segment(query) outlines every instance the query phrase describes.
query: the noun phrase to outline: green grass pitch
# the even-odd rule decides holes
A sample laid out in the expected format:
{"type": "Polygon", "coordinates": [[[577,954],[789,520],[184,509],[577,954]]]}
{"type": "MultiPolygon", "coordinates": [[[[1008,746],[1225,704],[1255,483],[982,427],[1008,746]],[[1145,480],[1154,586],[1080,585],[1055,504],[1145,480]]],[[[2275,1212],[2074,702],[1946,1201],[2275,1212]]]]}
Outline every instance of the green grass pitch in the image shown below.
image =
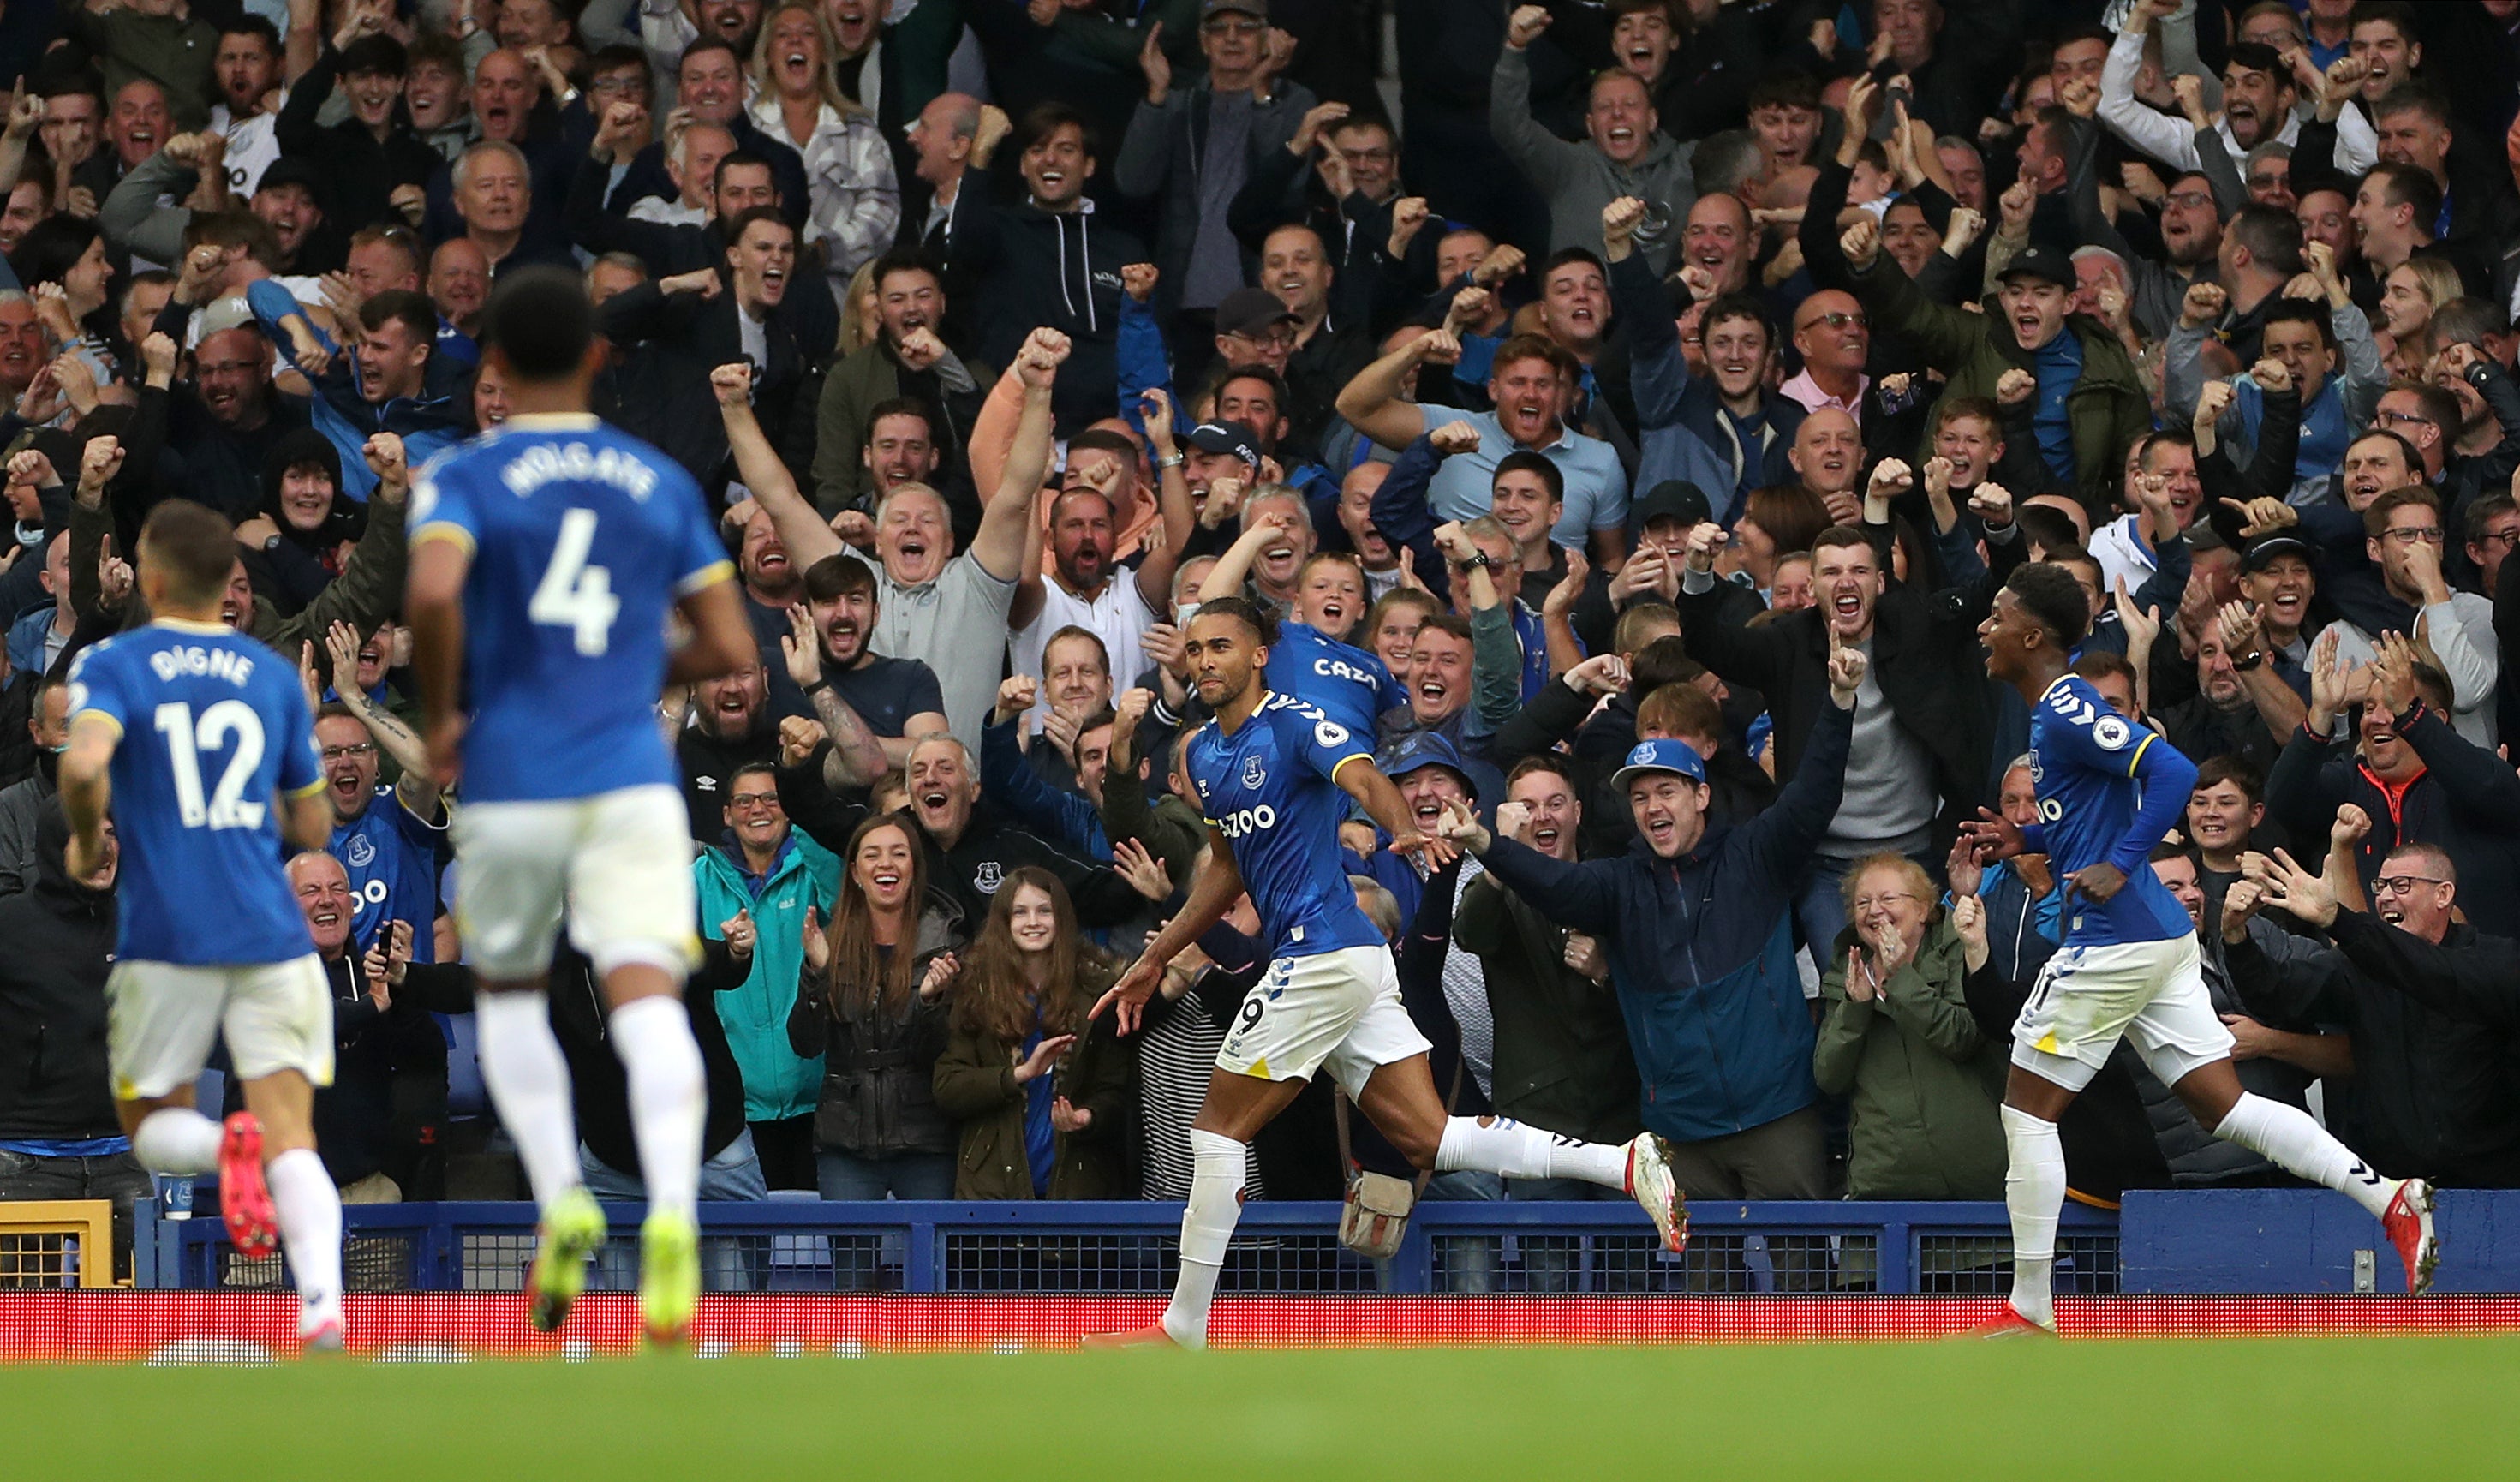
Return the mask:
{"type": "Polygon", "coordinates": [[[775,1482],[812,1477],[1003,1479],[1408,1479],[1925,1478],[1948,1479],[2509,1478],[2520,1474],[2510,1416],[2520,1390],[2520,1337],[2192,1342],[1944,1342],[1658,1348],[874,1356],[386,1366],[352,1361],[260,1369],[32,1367],[8,1371],[4,1476],[28,1479],[505,1479],[775,1482]]]}

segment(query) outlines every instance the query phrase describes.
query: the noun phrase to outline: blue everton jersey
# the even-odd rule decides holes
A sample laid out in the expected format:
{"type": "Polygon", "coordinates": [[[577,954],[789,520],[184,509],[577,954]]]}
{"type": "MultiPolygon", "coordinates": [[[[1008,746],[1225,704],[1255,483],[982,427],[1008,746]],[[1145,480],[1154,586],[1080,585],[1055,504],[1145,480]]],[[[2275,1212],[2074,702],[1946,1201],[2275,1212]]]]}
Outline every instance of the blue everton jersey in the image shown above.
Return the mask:
{"type": "Polygon", "coordinates": [[[282,799],[306,796],[325,787],[303,691],[292,663],[256,641],[222,626],[163,619],[83,650],[70,669],[72,717],[100,715],[121,733],[110,769],[112,816],[119,842],[117,955],[122,959],[201,966],[265,964],[294,959],[312,951],[311,936],[283,869],[282,799]]]}
{"type": "Polygon", "coordinates": [[[1340,859],[1337,829],[1348,813],[1348,796],[1332,780],[1340,765],[1370,761],[1370,743],[1317,707],[1291,696],[1274,694],[1231,736],[1212,718],[1190,741],[1187,765],[1210,825],[1226,834],[1274,959],[1314,955],[1359,946],[1383,945],[1385,939],[1357,907],[1340,859]]]}
{"type": "Polygon", "coordinates": [[[1332,639],[1307,624],[1282,620],[1266,668],[1267,683],[1275,694],[1293,696],[1316,706],[1348,731],[1372,741],[1381,715],[1407,703],[1407,694],[1376,655],[1332,639]]]}
{"type": "Polygon", "coordinates": [[[355,901],[352,941],[360,953],[376,943],[387,921],[398,920],[411,923],[413,961],[433,963],[434,923],[438,904],[437,863],[444,829],[420,819],[402,804],[393,785],[380,785],[358,818],[336,822],[329,849],[342,864],[355,901]]]}
{"type": "Polygon", "coordinates": [[[428,462],[416,478],[410,512],[412,540],[452,539],[472,555],[465,595],[467,681],[472,712],[465,748],[464,791],[474,802],[586,797],[635,786],[675,783],[677,774],[652,710],[666,674],[667,614],[677,599],[732,574],[699,490],[688,473],[659,451],[586,415],[521,416],[428,462]]]}
{"type": "MultiPolygon", "coordinates": [[[[2087,680],[2069,673],[2052,685],[2031,715],[2031,751],[2042,831],[2053,870],[2061,878],[2101,862],[2117,863],[2126,875],[2126,885],[2105,905],[2070,892],[2065,907],[2065,945],[2088,946],[2169,940],[2192,935],[2195,929],[2185,911],[2142,860],[2159,837],[2142,841],[2140,852],[2129,848],[2129,834],[2142,806],[2143,786],[2135,777],[2152,747],[2169,747],[2152,730],[2118,715],[2087,680]]],[[[2178,801],[2183,806],[2187,790],[2182,786],[2178,801]]]]}

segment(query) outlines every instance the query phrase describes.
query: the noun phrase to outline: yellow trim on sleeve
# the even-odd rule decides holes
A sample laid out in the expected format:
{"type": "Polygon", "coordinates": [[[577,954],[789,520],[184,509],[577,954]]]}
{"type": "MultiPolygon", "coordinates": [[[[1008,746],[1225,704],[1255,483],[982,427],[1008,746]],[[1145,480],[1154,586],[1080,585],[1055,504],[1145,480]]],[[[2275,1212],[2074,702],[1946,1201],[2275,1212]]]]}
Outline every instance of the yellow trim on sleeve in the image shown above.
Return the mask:
{"type": "Polygon", "coordinates": [[[2139,763],[2140,758],[2152,743],[2159,739],[2158,735],[2147,728],[2143,739],[2138,744],[2130,759],[2127,770],[2127,776],[2133,777],[2139,763]]]}
{"type": "Polygon", "coordinates": [[[1345,766],[1353,762],[1362,761],[1371,762],[1372,757],[1370,752],[1361,751],[1347,755],[1334,764],[1330,776],[1331,780],[1336,783],[1340,772],[1345,766]]]}
{"type": "Polygon", "coordinates": [[[91,707],[76,711],[69,719],[69,724],[74,728],[81,719],[91,718],[112,727],[117,740],[125,734],[123,725],[116,717],[105,711],[91,707]]]}
{"type": "Polygon", "coordinates": [[[422,524],[408,535],[408,545],[414,547],[432,540],[443,540],[459,545],[468,556],[475,552],[476,544],[472,534],[461,526],[447,521],[429,521],[422,524]]]}
{"type": "Polygon", "coordinates": [[[324,790],[330,786],[326,779],[320,777],[296,789],[286,790],[285,795],[292,800],[298,799],[313,795],[324,790]]]}
{"type": "Polygon", "coordinates": [[[692,573],[676,584],[675,590],[677,597],[688,596],[723,581],[732,580],[735,574],[735,567],[730,561],[720,560],[692,573]]]}

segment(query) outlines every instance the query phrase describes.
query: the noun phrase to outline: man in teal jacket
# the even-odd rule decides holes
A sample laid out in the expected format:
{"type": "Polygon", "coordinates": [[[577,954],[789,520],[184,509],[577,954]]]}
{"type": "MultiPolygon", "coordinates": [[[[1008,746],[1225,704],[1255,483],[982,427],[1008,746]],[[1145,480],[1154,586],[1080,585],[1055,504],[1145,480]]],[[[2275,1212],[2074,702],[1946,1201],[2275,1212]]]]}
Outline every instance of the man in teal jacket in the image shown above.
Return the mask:
{"type": "Polygon", "coordinates": [[[775,769],[758,761],[737,767],[723,788],[726,839],[694,862],[702,935],[724,939],[740,960],[748,956],[750,970],[741,986],[720,995],[717,1010],[743,1080],[746,1118],[770,1189],[815,1189],[812,1121],[824,1071],[821,1058],[796,1056],[786,1032],[803,960],[802,933],[808,911],[827,921],[841,870],[836,856],[792,829],[778,799],[775,769]]]}

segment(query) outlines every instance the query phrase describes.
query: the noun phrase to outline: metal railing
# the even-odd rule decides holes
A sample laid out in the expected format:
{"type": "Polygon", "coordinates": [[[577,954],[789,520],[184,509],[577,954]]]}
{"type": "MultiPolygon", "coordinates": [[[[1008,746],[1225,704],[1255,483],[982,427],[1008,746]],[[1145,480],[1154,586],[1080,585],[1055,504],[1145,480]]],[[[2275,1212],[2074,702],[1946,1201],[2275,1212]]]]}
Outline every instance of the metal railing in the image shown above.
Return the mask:
{"type": "MultiPolygon", "coordinates": [[[[1991,1203],[1732,1202],[1696,1206],[1688,1250],[1666,1254],[1637,1211],[1622,1203],[1422,1202],[1396,1256],[1379,1264],[1349,1253],[1336,1241],[1337,1204],[1259,1202],[1244,1209],[1220,1288],[1229,1293],[1623,1293],[1996,1294],[2009,1289],[2009,1236],[2004,1207],[1991,1203]]],[[[827,1202],[777,1200],[702,1205],[702,1268],[708,1290],[725,1292],[1154,1293],[1172,1286],[1181,1206],[1147,1202],[827,1202]]],[[[345,1279],[351,1291],[520,1291],[533,1247],[535,1211],[526,1203],[358,1205],[345,1209],[345,1279]]],[[[136,1283],[145,1287],[238,1291],[284,1289],[289,1280],[282,1257],[241,1258],[214,1216],[170,1222],[144,1205],[137,1230],[136,1283]]],[[[2057,1290],[2101,1295],[2119,1290],[2119,1241],[2113,1217],[2069,1205],[2058,1242],[2057,1290]]],[[[636,1287],[638,1205],[607,1205],[614,1234],[596,1257],[590,1288],[627,1291],[636,1287]]]]}

